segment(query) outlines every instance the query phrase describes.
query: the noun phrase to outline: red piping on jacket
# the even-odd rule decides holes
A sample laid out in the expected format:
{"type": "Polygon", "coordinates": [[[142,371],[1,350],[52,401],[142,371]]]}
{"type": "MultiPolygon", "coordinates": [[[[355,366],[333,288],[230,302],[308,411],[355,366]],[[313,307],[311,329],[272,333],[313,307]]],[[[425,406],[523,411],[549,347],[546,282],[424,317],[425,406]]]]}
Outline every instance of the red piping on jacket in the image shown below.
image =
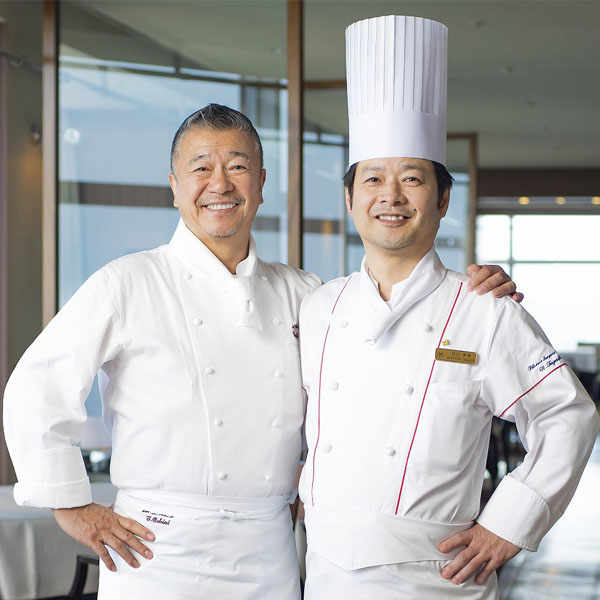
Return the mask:
{"type": "Polygon", "coordinates": [[[549,372],[536,383],[525,392],[522,394],[497,416],[502,417],[510,408],[531,391],[545,379],[555,371],[562,367],[567,365],[567,363],[562,363],[549,372]]]}
{"type": "MultiPolygon", "coordinates": [[[[317,437],[313,453],[312,468],[311,497],[312,504],[314,507],[314,492],[315,470],[315,461],[320,438],[320,415],[321,393],[321,388],[323,364],[325,351],[327,340],[331,325],[329,321],[323,343],[320,365],[318,388],[318,424],[317,437]]],[[[338,295],[331,311],[331,315],[333,315],[339,300],[342,294],[350,280],[352,276],[349,276],[338,295]]]]}
{"type": "MultiPolygon", "coordinates": [[[[425,400],[436,362],[434,358],[431,368],[424,393],[419,410],[417,419],[413,433],[406,460],[396,506],[395,513],[397,516],[400,500],[402,494],[408,463],[414,442],[421,415],[425,400]]],[[[458,291],[438,343],[437,348],[439,348],[443,339],[446,330],[460,294],[463,286],[461,281],[458,291]]]]}

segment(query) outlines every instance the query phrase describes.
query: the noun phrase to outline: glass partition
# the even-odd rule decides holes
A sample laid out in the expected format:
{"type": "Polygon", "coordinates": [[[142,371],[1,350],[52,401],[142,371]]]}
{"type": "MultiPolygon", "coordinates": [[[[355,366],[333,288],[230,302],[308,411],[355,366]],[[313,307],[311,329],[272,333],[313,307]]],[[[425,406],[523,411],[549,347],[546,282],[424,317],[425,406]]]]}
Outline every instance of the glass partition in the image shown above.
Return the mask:
{"type": "Polygon", "coordinates": [[[346,215],[342,180],[346,169],[347,151],[346,95],[344,90],[305,90],[303,157],[304,162],[303,171],[303,265],[306,270],[314,272],[325,281],[339,276],[344,273],[346,265],[346,215]],[[342,113],[342,118],[332,118],[332,113],[342,113]]]}
{"type": "Polygon", "coordinates": [[[473,137],[450,136],[447,142],[447,165],[448,169],[455,179],[450,196],[450,202],[446,216],[442,219],[435,244],[436,249],[443,263],[449,268],[463,273],[468,265],[468,242],[472,225],[470,220],[471,184],[470,178],[472,173],[476,171],[477,165],[471,165],[473,137]]]}
{"type": "MultiPolygon", "coordinates": [[[[484,263],[499,263],[511,275],[525,295],[523,306],[535,317],[559,351],[574,351],[580,342],[598,343],[600,339],[600,320],[589,317],[595,314],[600,303],[600,250],[597,244],[590,244],[600,227],[600,214],[485,214],[477,216],[477,261],[484,263]]],[[[576,199],[569,199],[576,205],[576,199]]]]}
{"type": "MultiPolygon", "coordinates": [[[[58,293],[60,308],[91,273],[118,256],[168,243],[179,217],[168,184],[170,143],[177,128],[186,116],[210,102],[225,104],[246,113],[255,124],[263,142],[267,177],[263,202],[252,230],[262,259],[283,262],[287,257],[287,95],[285,87],[285,5],[234,7],[228,4],[207,6],[191,5],[180,11],[170,10],[167,3],[151,3],[142,11],[125,3],[90,2],[60,2],[59,57],[59,114],[58,293]],[[236,44],[222,42],[225,29],[236,44]],[[264,48],[264,39],[269,39],[272,46],[264,48]],[[253,32],[247,31],[253,22],[257,25],[253,32]]],[[[89,414],[96,415],[100,409],[97,398],[88,400],[89,414]]]]}

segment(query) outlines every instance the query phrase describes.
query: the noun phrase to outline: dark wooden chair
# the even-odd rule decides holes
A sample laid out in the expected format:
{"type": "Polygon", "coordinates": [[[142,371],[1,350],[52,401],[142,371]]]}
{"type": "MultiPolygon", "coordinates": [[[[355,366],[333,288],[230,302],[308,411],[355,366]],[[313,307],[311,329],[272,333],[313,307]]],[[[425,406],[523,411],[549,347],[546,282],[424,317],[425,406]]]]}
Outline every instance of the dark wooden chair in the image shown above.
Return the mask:
{"type": "Polygon", "coordinates": [[[99,566],[99,559],[97,556],[77,555],[76,562],[76,568],[74,578],[69,593],[65,598],[69,600],[96,600],[98,594],[83,594],[83,592],[87,578],[88,573],[88,569],[90,565],[97,567],[99,566]]]}

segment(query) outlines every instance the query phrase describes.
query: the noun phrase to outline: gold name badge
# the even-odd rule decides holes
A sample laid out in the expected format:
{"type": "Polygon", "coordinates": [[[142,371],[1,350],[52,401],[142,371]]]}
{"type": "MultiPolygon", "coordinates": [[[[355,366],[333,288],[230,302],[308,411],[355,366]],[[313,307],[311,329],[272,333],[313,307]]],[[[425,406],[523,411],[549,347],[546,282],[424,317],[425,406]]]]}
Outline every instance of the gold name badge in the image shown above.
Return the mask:
{"type": "Polygon", "coordinates": [[[437,348],[435,352],[435,360],[466,364],[473,365],[477,363],[477,353],[453,349],[447,349],[437,348]]]}

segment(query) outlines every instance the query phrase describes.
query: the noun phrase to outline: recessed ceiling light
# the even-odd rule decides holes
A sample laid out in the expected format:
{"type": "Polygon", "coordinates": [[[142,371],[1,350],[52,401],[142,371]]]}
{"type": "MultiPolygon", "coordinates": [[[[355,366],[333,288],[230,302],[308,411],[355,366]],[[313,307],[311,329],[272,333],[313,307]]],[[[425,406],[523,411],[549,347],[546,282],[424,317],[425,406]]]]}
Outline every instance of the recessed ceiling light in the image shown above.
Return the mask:
{"type": "Polygon", "coordinates": [[[526,205],[530,203],[530,198],[525,196],[521,196],[523,197],[519,197],[518,200],[519,204],[524,205],[526,205]]]}
{"type": "Polygon", "coordinates": [[[564,197],[556,197],[555,202],[560,205],[562,205],[566,204],[566,198],[564,197]]]}

